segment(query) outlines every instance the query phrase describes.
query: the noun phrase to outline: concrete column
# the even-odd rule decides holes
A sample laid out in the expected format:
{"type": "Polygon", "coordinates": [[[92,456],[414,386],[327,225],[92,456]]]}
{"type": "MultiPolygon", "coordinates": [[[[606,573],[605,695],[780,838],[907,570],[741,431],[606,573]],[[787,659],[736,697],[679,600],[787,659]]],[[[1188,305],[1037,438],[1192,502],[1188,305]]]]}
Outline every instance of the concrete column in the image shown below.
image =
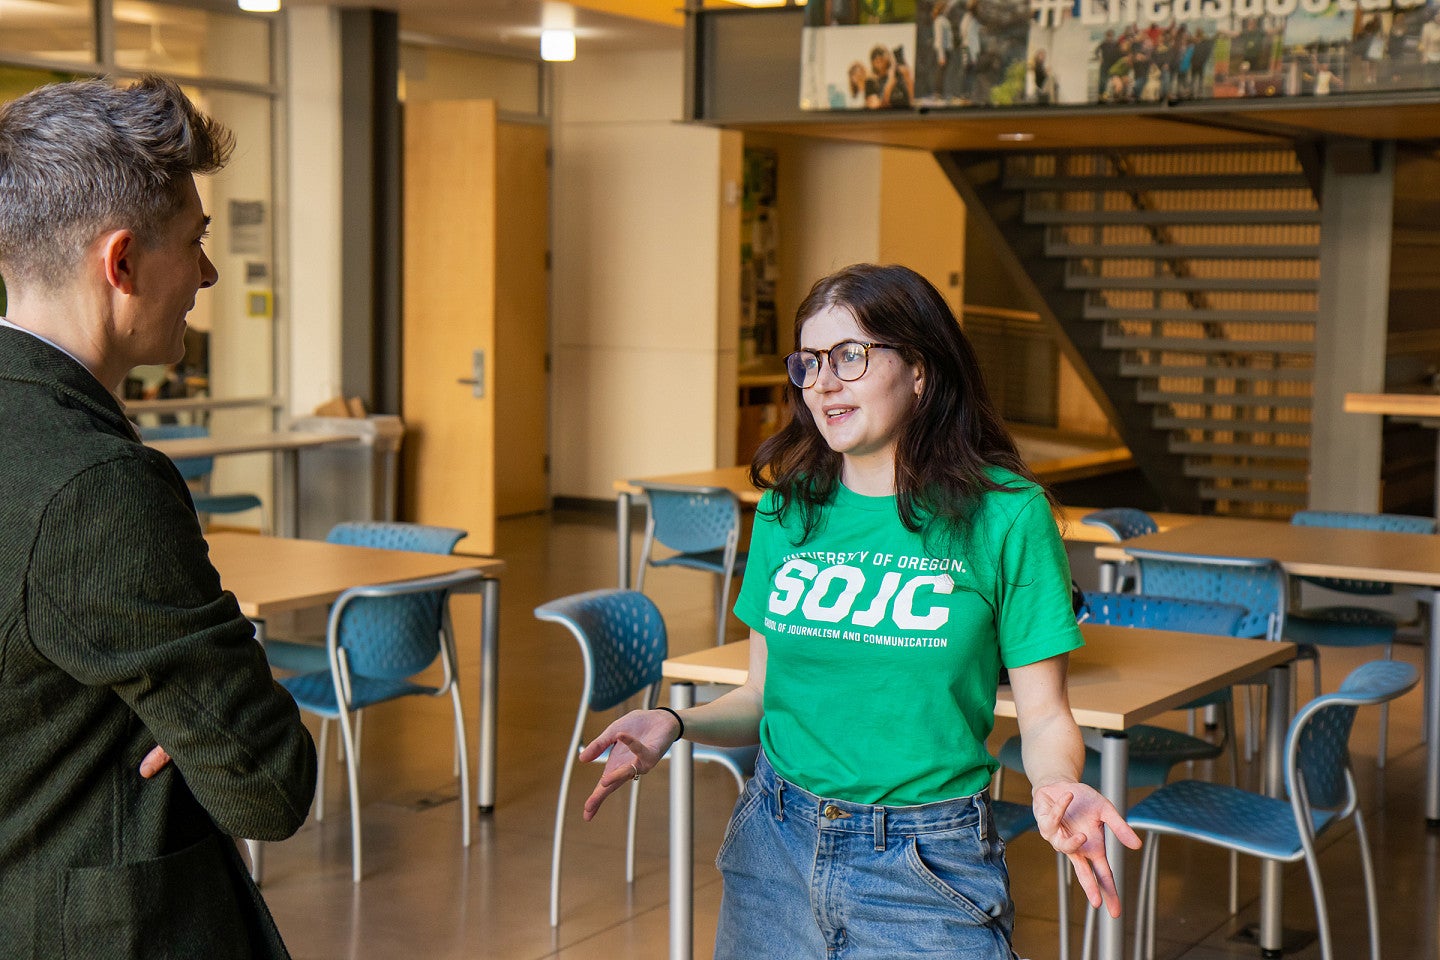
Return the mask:
{"type": "Polygon", "coordinates": [[[1326,144],[1321,200],[1320,277],[1319,308],[1315,340],[1309,506],[1314,509],[1374,511],[1380,506],[1381,417],[1344,413],[1343,402],[1346,392],[1382,392],[1384,387],[1392,233],[1395,155],[1393,142],[1332,141],[1326,144]]]}

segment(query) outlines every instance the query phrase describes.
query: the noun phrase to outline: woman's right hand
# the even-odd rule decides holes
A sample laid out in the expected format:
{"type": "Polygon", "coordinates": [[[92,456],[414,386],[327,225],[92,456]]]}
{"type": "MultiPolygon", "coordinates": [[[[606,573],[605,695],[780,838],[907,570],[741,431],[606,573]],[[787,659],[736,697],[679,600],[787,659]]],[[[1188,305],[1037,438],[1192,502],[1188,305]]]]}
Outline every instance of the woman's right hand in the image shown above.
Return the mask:
{"type": "Polygon", "coordinates": [[[615,721],[580,751],[579,760],[589,763],[610,750],[604,770],[595,789],[585,802],[583,819],[588,822],[594,817],[604,800],[628,781],[646,773],[655,767],[678,737],[679,726],[674,716],[663,710],[635,710],[615,721]]]}

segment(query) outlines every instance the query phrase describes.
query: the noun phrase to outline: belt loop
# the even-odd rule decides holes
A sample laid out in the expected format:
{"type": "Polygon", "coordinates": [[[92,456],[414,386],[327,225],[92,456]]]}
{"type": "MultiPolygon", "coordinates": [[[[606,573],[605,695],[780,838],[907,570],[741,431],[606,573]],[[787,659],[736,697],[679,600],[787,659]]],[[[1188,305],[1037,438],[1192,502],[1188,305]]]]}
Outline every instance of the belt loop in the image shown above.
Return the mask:
{"type": "Polygon", "coordinates": [[[876,805],[873,809],[874,841],[874,847],[877,852],[883,852],[886,848],[886,807],[876,805]]]}
{"type": "Polygon", "coordinates": [[[775,793],[775,819],[778,821],[784,821],[784,795],[785,781],[777,776],[774,781],[776,786],[775,793]]]}
{"type": "Polygon", "coordinates": [[[979,817],[979,830],[982,840],[992,839],[990,835],[989,808],[988,797],[986,793],[982,792],[975,796],[975,801],[979,817]]]}

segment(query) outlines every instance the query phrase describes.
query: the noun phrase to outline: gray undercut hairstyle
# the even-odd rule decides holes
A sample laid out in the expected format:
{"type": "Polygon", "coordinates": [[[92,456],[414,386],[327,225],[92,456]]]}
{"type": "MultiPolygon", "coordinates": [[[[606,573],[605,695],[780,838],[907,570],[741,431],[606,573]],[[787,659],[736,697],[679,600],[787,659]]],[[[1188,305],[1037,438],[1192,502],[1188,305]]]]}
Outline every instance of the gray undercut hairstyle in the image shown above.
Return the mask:
{"type": "Polygon", "coordinates": [[[91,241],[105,230],[131,229],[143,243],[153,241],[162,225],[181,207],[181,185],[192,175],[219,171],[228,161],[235,142],[230,131],[198,110],[173,81],[150,74],[124,87],[99,79],[46,85],[0,107],[0,273],[11,286],[34,285],[52,289],[65,285],[91,241]]]}

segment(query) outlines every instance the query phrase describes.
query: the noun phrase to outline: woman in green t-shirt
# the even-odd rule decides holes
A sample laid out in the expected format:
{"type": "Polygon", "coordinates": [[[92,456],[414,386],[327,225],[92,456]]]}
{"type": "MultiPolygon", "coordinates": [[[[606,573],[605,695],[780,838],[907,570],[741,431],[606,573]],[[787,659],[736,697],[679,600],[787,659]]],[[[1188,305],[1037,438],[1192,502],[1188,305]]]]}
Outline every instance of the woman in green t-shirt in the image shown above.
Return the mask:
{"type": "Polygon", "coordinates": [[[1071,608],[1069,570],[1047,495],[1026,467],[987,396],[974,351],[941,294],[908,268],[856,265],[818,281],[796,314],[795,351],[787,359],[792,419],[757,452],[751,476],[766,491],[758,510],[736,614],[752,628],[749,682],[715,701],[683,711],[635,711],[616,721],[581,752],[586,761],[611,748],[605,772],[584,807],[587,820],[629,777],[649,772],[678,737],[720,745],[762,744],[756,772],[737,804],[717,859],[725,881],[715,954],[718,959],[952,957],[1010,959],[1013,912],[1003,853],[985,788],[997,764],[987,751],[1000,666],[1009,668],[1039,832],[1069,857],[1091,903],[1119,916],[1120,904],[1104,849],[1105,826],[1131,848],[1140,841],[1109,802],[1080,781],[1084,748],[1065,695],[1067,653],[1082,643],[1071,608]]]}

